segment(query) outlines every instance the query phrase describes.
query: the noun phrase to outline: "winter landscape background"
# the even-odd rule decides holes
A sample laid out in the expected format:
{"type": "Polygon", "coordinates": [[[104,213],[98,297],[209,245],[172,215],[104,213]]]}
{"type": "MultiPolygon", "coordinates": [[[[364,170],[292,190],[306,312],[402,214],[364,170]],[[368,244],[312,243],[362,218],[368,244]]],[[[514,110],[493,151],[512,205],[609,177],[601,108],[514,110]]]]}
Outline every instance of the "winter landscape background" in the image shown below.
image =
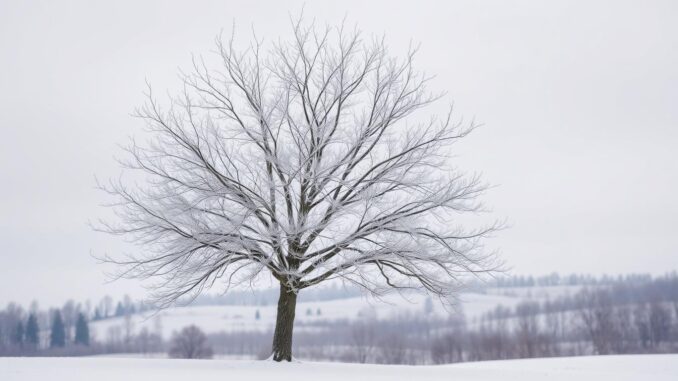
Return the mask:
{"type": "MultiPolygon", "coordinates": [[[[362,296],[360,290],[336,286],[324,288],[303,295],[297,309],[294,346],[296,355],[300,360],[390,364],[426,365],[487,360],[621,354],[677,353],[678,349],[678,276],[673,273],[664,276],[634,275],[622,277],[558,276],[504,278],[487,284],[475,284],[459,294],[457,304],[450,308],[421,293],[394,294],[379,300],[362,296]]],[[[152,358],[166,358],[182,328],[194,325],[205,333],[209,348],[216,358],[241,359],[264,359],[268,357],[275,318],[276,289],[265,291],[243,291],[224,296],[201,297],[190,305],[157,311],[127,297],[117,301],[108,296],[95,303],[69,301],[59,309],[41,310],[37,304],[25,309],[12,303],[0,313],[1,353],[5,355],[53,356],[76,355],[152,358]],[[29,316],[36,316],[40,328],[37,344],[16,338],[17,326],[25,326],[29,316]],[[54,328],[53,318],[58,311],[64,319],[65,345],[53,345],[54,328]],[[89,342],[78,343],[78,317],[81,313],[88,320],[89,342]]]]}

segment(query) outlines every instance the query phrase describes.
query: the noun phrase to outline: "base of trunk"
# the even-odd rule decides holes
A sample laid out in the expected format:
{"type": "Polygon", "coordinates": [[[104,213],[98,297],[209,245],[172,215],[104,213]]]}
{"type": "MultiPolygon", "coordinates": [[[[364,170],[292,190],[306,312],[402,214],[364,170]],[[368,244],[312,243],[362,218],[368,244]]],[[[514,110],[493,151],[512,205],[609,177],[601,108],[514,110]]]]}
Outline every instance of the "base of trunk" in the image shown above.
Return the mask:
{"type": "Polygon", "coordinates": [[[273,360],[278,362],[283,361],[292,361],[292,340],[296,306],[297,299],[297,295],[291,288],[281,283],[277,311],[276,323],[273,340],[272,355],[273,360]]]}

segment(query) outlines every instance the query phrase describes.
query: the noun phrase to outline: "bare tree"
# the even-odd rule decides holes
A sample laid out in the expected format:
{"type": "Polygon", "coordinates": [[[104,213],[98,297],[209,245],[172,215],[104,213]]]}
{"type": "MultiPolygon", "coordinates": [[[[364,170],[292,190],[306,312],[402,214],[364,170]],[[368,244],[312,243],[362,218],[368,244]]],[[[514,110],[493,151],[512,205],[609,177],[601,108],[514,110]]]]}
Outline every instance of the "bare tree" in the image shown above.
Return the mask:
{"type": "Polygon", "coordinates": [[[447,327],[450,332],[444,334],[440,337],[432,341],[431,350],[431,355],[432,361],[436,364],[459,362],[464,361],[465,340],[467,340],[467,330],[465,318],[463,312],[449,318],[448,323],[449,327],[447,327]]]}
{"type": "Polygon", "coordinates": [[[156,336],[150,333],[147,327],[143,327],[140,331],[135,340],[136,342],[136,349],[141,353],[145,355],[151,352],[156,348],[155,343],[158,341],[156,336]]]}
{"type": "Polygon", "coordinates": [[[579,308],[578,315],[585,333],[591,342],[596,353],[603,355],[608,354],[612,351],[613,341],[619,336],[618,331],[619,330],[615,320],[615,313],[609,293],[605,291],[593,292],[585,289],[578,295],[579,303],[579,308]]]}
{"type": "Polygon", "coordinates": [[[147,182],[139,187],[121,178],[101,187],[118,199],[113,203],[122,223],[102,222],[102,231],[125,235],[145,247],[142,253],[125,258],[106,258],[125,267],[119,276],[159,280],[154,297],[160,306],[168,306],[182,298],[193,297],[218,282],[227,286],[250,283],[267,273],[281,285],[273,344],[273,360],[292,360],[292,336],[297,296],[300,290],[334,278],[357,285],[377,296],[394,289],[423,288],[435,296],[447,297],[454,293],[466,275],[495,270],[494,254],[485,252],[480,243],[497,225],[463,229],[459,215],[484,209],[476,198],[487,188],[477,176],[460,173],[450,162],[451,145],[476,128],[474,123],[453,122],[450,114],[420,118],[419,111],[439,98],[425,88],[430,79],[413,68],[414,48],[402,59],[391,58],[382,40],[365,41],[359,33],[337,28],[305,27],[300,21],[293,23],[293,38],[273,43],[265,56],[263,43],[257,40],[246,50],[238,50],[232,42],[217,41],[221,69],[211,70],[203,59],[195,59],[192,72],[182,74],[184,91],[163,109],[149,90],[147,103],[135,114],[146,121],[150,136],[146,144],[131,143],[124,167],[147,175],[147,182]]]}
{"type": "Polygon", "coordinates": [[[106,318],[110,316],[112,308],[113,300],[111,296],[107,295],[100,301],[99,306],[100,310],[103,318],[106,318]]]}
{"type": "Polygon", "coordinates": [[[384,336],[379,346],[379,362],[385,364],[410,364],[413,359],[408,356],[408,348],[406,340],[400,333],[389,331],[384,333],[384,336]]]}
{"type": "Polygon", "coordinates": [[[195,324],[184,328],[178,333],[174,334],[171,340],[169,354],[170,357],[174,358],[197,359],[202,359],[211,358],[213,354],[212,348],[208,345],[206,336],[195,324]]]}
{"type": "Polygon", "coordinates": [[[376,339],[375,324],[373,320],[361,321],[354,324],[351,328],[351,342],[353,346],[353,356],[350,360],[360,363],[366,363],[370,361],[373,356],[376,344],[376,339]]]}
{"type": "Polygon", "coordinates": [[[133,320],[131,315],[127,314],[126,313],[123,319],[124,341],[125,346],[129,347],[131,344],[132,340],[134,336],[135,324],[133,320]]]}
{"type": "Polygon", "coordinates": [[[671,329],[671,311],[659,301],[655,301],[650,304],[649,311],[649,323],[653,345],[655,347],[668,340],[671,329]]]}
{"type": "Polygon", "coordinates": [[[535,357],[538,351],[539,339],[540,339],[539,324],[540,305],[537,302],[525,301],[516,306],[516,315],[517,319],[515,332],[517,340],[519,344],[519,350],[520,356],[528,358],[535,357]]]}

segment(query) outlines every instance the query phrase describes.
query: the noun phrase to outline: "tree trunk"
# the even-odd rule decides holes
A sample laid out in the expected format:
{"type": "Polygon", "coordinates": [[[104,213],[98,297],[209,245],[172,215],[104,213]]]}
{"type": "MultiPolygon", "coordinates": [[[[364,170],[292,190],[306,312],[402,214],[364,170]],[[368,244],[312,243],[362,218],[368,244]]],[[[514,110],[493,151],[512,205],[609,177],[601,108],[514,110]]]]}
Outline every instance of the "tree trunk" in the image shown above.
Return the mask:
{"type": "Polygon", "coordinates": [[[293,331],[297,298],[297,294],[286,285],[281,283],[280,286],[280,293],[278,302],[276,324],[273,340],[272,355],[274,361],[292,361],[292,345],[293,331]]]}

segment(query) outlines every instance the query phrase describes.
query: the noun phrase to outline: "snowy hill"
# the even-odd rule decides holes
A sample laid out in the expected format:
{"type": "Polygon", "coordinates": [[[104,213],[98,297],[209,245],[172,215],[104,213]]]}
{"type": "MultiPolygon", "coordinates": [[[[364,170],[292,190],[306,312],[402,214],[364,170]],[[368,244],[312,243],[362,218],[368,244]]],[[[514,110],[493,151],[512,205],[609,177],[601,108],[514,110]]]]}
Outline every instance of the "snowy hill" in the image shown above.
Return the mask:
{"type": "MultiPolygon", "coordinates": [[[[403,296],[396,294],[389,295],[379,300],[355,297],[325,301],[315,301],[301,302],[297,305],[296,332],[313,329],[313,324],[322,321],[373,319],[383,320],[403,316],[435,317],[442,318],[452,315],[459,311],[463,311],[467,319],[473,319],[501,305],[512,308],[522,301],[530,299],[542,300],[554,296],[576,291],[576,288],[554,287],[532,287],[528,289],[517,288],[487,289],[482,292],[468,292],[460,294],[455,309],[447,308],[433,300],[428,314],[424,313],[427,296],[419,294],[414,294],[403,296]]],[[[132,330],[136,332],[144,328],[168,338],[172,333],[188,325],[195,324],[207,333],[246,331],[266,331],[272,329],[275,323],[276,305],[261,306],[251,305],[222,305],[220,306],[194,306],[170,308],[159,312],[149,312],[133,315],[129,323],[132,330]],[[254,318],[259,311],[259,319],[254,318]]],[[[105,339],[112,330],[125,331],[127,322],[121,317],[92,322],[92,330],[98,338],[105,339]]]]}
{"type": "Polygon", "coordinates": [[[334,363],[278,363],[262,361],[182,360],[90,358],[0,358],[0,379],[4,381],[50,380],[55,381],[125,380],[130,381],[162,380],[167,381],[199,380],[203,381],[218,380],[289,380],[302,381],[310,379],[328,381],[349,379],[356,381],[440,380],[481,381],[499,380],[540,381],[599,381],[603,380],[628,381],[636,380],[671,381],[678,379],[678,355],[631,355],[627,356],[606,356],[481,362],[438,366],[410,366],[342,364],[334,363]]]}

